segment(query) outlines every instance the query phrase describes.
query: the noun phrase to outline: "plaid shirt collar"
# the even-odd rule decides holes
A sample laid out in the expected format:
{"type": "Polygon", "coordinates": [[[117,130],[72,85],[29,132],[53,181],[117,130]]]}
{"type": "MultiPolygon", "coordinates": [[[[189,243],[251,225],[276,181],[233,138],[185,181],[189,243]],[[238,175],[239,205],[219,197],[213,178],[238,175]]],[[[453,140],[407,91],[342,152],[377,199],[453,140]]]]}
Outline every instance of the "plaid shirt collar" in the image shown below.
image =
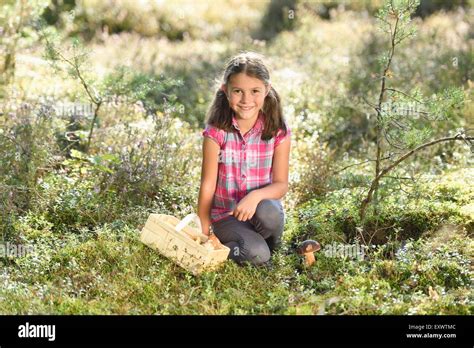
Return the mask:
{"type": "MultiPolygon", "coordinates": [[[[250,134],[261,131],[263,129],[264,121],[264,115],[262,111],[259,111],[259,115],[256,122],[252,128],[253,129],[249,130],[248,134],[250,134]]],[[[236,113],[233,113],[232,120],[232,124],[239,132],[240,130],[235,114],[236,113]]]]}

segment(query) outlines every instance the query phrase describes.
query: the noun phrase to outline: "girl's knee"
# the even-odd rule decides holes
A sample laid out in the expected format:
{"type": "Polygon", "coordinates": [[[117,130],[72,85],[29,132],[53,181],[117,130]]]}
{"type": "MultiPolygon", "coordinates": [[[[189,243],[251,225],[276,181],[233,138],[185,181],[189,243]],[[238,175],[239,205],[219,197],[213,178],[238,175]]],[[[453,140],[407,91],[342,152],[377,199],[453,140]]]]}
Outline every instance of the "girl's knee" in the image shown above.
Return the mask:
{"type": "Polygon", "coordinates": [[[271,230],[278,231],[282,230],[284,225],[284,213],[280,202],[277,200],[264,199],[258,204],[257,209],[255,214],[255,218],[259,221],[263,228],[271,230]]]}
{"type": "Polygon", "coordinates": [[[230,249],[229,258],[240,264],[249,263],[256,265],[260,265],[268,262],[271,256],[270,250],[266,242],[263,239],[261,242],[243,246],[235,242],[226,244],[230,249]]]}
{"type": "Polygon", "coordinates": [[[253,246],[249,251],[248,259],[252,264],[256,265],[260,265],[267,262],[270,259],[271,255],[269,248],[266,242],[263,242],[253,246]]]}
{"type": "Polygon", "coordinates": [[[239,258],[240,264],[249,263],[255,265],[259,265],[265,263],[270,259],[271,255],[269,248],[267,244],[263,239],[261,241],[250,244],[246,244],[245,247],[240,248],[238,251],[240,253],[239,258]]]}

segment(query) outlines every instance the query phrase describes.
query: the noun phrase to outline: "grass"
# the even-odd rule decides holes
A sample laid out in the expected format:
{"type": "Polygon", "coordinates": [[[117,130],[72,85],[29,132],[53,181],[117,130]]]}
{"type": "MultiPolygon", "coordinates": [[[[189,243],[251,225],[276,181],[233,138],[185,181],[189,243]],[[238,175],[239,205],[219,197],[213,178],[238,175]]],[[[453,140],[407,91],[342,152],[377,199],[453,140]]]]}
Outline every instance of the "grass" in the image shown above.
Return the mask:
{"type": "MultiPolygon", "coordinates": [[[[365,257],[361,259],[330,255],[324,252],[329,243],[338,239],[317,234],[305,236],[322,240],[323,252],[319,253],[314,267],[305,268],[291,246],[303,238],[304,227],[294,214],[287,221],[283,247],[273,257],[274,266],[271,270],[247,266],[243,268],[228,260],[219,270],[195,277],[140,242],[138,228],[133,224],[121,222],[103,224],[93,229],[85,228],[70,232],[55,229],[44,215],[29,214],[17,222],[17,243],[34,246],[34,252],[21,257],[4,258],[3,279],[4,285],[0,291],[0,305],[4,314],[296,314],[473,314],[471,282],[474,244],[462,225],[451,224],[424,231],[420,239],[391,240],[387,243],[365,250],[365,257]]],[[[432,185],[450,186],[451,176],[447,175],[432,185]]],[[[331,206],[319,206],[316,217],[334,210],[331,206]]],[[[299,210],[299,216],[314,221],[307,211],[311,205],[299,210]]],[[[330,219],[319,224],[324,231],[329,231],[334,221],[330,219]]],[[[468,186],[457,186],[461,193],[471,192],[468,186]]]]}

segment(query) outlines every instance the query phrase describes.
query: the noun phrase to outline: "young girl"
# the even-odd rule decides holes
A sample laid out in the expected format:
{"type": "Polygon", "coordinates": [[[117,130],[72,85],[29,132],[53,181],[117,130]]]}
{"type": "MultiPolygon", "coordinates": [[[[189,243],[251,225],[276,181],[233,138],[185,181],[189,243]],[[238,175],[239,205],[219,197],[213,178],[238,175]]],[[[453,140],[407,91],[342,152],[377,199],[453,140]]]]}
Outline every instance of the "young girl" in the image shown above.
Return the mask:
{"type": "Polygon", "coordinates": [[[279,95],[271,85],[269,73],[259,54],[247,52],[233,57],[228,63],[223,74],[222,83],[207,114],[207,124],[204,132],[202,172],[198,206],[198,213],[204,234],[209,235],[213,232],[220,242],[231,249],[229,257],[240,264],[247,262],[256,265],[267,264],[273,251],[279,246],[284,224],[284,213],[280,200],[288,192],[288,175],[290,144],[290,130],[283,118],[279,95]]]}

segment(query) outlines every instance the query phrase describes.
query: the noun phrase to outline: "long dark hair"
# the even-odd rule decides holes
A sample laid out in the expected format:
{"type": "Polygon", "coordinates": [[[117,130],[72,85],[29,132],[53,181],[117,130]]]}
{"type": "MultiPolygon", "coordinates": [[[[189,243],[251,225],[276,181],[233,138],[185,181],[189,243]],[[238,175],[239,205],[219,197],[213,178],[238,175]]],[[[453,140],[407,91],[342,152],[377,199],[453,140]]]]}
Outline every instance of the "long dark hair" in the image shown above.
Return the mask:
{"type": "MultiPolygon", "coordinates": [[[[206,115],[207,124],[211,125],[229,132],[232,131],[232,117],[233,113],[225,93],[220,87],[222,83],[227,86],[232,76],[239,73],[244,73],[249,76],[260,79],[267,88],[270,83],[270,77],[269,72],[263,61],[263,57],[256,53],[252,52],[243,52],[231,58],[227,63],[219,83],[219,87],[216,93],[213,101],[206,115]]],[[[268,94],[265,98],[262,110],[265,116],[264,129],[261,137],[263,141],[275,137],[279,129],[283,130],[286,136],[287,130],[283,117],[282,109],[279,95],[273,87],[271,87],[268,94]]]]}

